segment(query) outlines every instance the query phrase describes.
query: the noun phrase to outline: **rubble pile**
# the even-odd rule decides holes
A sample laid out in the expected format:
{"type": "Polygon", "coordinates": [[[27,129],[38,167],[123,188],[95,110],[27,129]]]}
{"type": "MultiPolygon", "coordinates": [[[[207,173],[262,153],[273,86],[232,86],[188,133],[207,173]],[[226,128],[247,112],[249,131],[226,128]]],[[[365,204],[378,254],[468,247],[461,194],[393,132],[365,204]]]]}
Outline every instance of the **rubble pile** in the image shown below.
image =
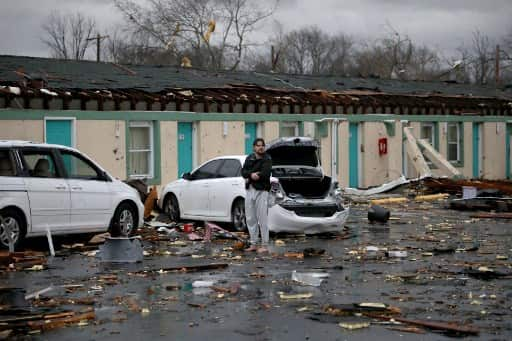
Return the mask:
{"type": "Polygon", "coordinates": [[[398,338],[405,334],[425,338],[478,336],[487,339],[508,339],[512,337],[510,324],[512,287],[512,233],[506,217],[510,212],[459,211],[451,208],[451,202],[462,198],[444,186],[429,187],[427,181],[420,186],[429,190],[419,191],[416,184],[408,184],[391,194],[379,194],[378,208],[374,207],[377,194],[352,201],[350,217],[341,233],[314,236],[281,234],[273,235],[269,254],[244,252],[248,236],[241,232],[235,233],[210,222],[174,222],[155,211],[138,234],[142,255],[135,262],[114,262],[102,260],[100,249],[108,247],[110,235],[98,235],[87,242],[57,244],[55,257],[49,256],[44,246],[28,245],[25,252],[0,252],[0,268],[3,288],[0,292],[0,338],[43,333],[49,338],[70,338],[82,328],[97,339],[117,334],[161,338],[194,338],[200,332],[234,337],[289,338],[300,334],[310,337],[324,333],[328,339],[381,337],[389,339],[398,338]],[[368,211],[372,206],[384,219],[369,219],[368,211]]]}

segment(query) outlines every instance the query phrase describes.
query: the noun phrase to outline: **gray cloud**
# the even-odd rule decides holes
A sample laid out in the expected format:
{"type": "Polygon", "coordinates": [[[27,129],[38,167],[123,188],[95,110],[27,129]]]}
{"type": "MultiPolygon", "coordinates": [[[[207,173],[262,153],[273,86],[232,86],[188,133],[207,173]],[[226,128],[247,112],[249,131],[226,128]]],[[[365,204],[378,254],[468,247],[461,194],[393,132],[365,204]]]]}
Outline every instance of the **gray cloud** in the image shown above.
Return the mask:
{"type": "MultiPolygon", "coordinates": [[[[509,16],[512,11],[512,0],[491,0],[487,1],[475,0],[423,0],[419,1],[401,0],[281,0],[274,18],[282,23],[287,31],[307,25],[316,25],[331,33],[342,32],[349,34],[360,40],[379,38],[386,34],[387,22],[400,33],[409,35],[416,42],[438,48],[446,54],[450,54],[463,42],[469,44],[472,33],[476,28],[493,38],[499,38],[512,30],[509,16]]],[[[0,42],[0,54],[48,56],[48,51],[40,39],[43,34],[41,27],[47,16],[54,10],[65,12],[81,11],[95,18],[99,25],[102,33],[107,33],[110,28],[122,22],[122,17],[110,0],[27,0],[7,1],[3,0],[0,13],[0,31],[2,35],[0,42]]],[[[262,25],[257,37],[260,41],[272,33],[273,25],[262,25]]]]}

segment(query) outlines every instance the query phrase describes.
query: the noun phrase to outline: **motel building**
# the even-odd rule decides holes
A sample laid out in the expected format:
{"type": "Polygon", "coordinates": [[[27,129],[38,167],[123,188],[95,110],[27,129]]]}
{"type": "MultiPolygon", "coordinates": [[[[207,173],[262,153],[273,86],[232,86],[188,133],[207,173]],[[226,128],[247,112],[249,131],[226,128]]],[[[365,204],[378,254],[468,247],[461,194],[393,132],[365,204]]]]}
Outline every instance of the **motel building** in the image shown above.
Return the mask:
{"type": "MultiPolygon", "coordinates": [[[[251,152],[253,139],[261,136],[267,141],[286,136],[310,136],[321,142],[321,160],[326,173],[335,177],[342,187],[368,187],[383,184],[404,175],[410,179],[420,176],[408,134],[432,147],[443,161],[458,171],[460,178],[507,179],[511,178],[512,87],[475,86],[450,82],[424,82],[326,76],[311,76],[248,72],[211,72],[197,69],[168,66],[140,66],[13,56],[0,56],[0,140],[23,140],[61,144],[74,147],[87,154],[119,179],[144,178],[151,185],[162,186],[216,156],[246,154],[251,152]]],[[[434,176],[452,175],[426,157],[426,161],[434,176]]],[[[423,151],[425,146],[418,144],[419,150],[423,151]]]]}

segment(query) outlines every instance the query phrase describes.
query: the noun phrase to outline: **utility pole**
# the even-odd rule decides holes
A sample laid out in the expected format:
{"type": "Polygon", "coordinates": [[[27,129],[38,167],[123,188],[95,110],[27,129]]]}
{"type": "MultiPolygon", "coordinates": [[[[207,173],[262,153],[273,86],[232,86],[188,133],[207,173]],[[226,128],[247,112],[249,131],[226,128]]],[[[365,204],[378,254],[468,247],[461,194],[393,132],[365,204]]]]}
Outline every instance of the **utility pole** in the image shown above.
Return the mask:
{"type": "Polygon", "coordinates": [[[99,62],[100,62],[101,43],[101,40],[109,37],[108,35],[102,36],[98,33],[96,37],[94,38],[89,38],[85,40],[89,41],[96,40],[97,50],[97,56],[96,61],[99,62]]]}
{"type": "Polygon", "coordinates": [[[500,82],[500,46],[498,45],[496,45],[496,49],[495,66],[495,77],[496,87],[498,87],[500,82]]]}

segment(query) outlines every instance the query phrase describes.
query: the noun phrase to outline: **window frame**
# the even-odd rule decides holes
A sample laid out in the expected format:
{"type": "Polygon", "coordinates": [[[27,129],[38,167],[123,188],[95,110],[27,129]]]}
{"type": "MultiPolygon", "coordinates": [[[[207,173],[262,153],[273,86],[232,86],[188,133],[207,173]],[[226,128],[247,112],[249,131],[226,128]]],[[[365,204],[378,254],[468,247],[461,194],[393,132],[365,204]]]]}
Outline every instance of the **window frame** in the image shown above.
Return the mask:
{"type": "Polygon", "coordinates": [[[279,124],[279,137],[289,137],[302,136],[304,133],[304,122],[302,121],[281,121],[279,124]],[[286,128],[290,128],[293,127],[294,129],[294,135],[290,136],[288,135],[285,136],[282,131],[286,128]]]}
{"type": "Polygon", "coordinates": [[[243,166],[242,165],[238,159],[228,158],[229,159],[224,159],[222,164],[217,170],[216,178],[221,178],[226,179],[230,178],[241,177],[241,170],[243,166]],[[236,174],[233,176],[221,176],[220,171],[221,173],[222,168],[229,162],[234,162],[238,165],[238,169],[237,174],[236,174]]]}
{"type": "Polygon", "coordinates": [[[429,142],[432,146],[434,149],[438,150],[438,140],[436,137],[437,133],[436,124],[435,122],[421,122],[420,127],[420,138],[423,139],[427,139],[423,137],[422,136],[423,130],[426,126],[431,128],[431,136],[429,142]]]}
{"type": "Polygon", "coordinates": [[[97,181],[108,181],[106,182],[112,181],[106,174],[103,170],[99,168],[96,164],[82,154],[74,151],[63,149],[58,149],[59,159],[60,167],[62,168],[65,178],[74,180],[97,181]],[[74,177],[70,174],[69,174],[64,162],[64,154],[68,154],[74,156],[79,159],[93,169],[96,173],[96,178],[74,177]]]}
{"type": "Polygon", "coordinates": [[[14,174],[11,176],[6,176],[9,177],[18,177],[22,175],[22,167],[20,167],[19,159],[17,155],[17,151],[12,149],[13,148],[6,148],[2,147],[1,149],[0,147],[0,152],[5,151],[11,163],[11,166],[13,169],[14,174]]]}
{"type": "Polygon", "coordinates": [[[155,179],[155,144],[155,121],[142,121],[138,120],[136,121],[129,121],[127,128],[129,132],[129,140],[126,147],[128,156],[127,161],[127,177],[131,179],[155,179]],[[131,128],[149,128],[149,139],[150,149],[130,149],[131,141],[133,136],[131,132],[131,128]],[[131,163],[133,153],[137,153],[138,152],[149,152],[148,168],[149,172],[148,174],[132,174],[131,163]]]}
{"type": "Polygon", "coordinates": [[[53,148],[29,147],[23,147],[17,149],[17,153],[21,167],[20,175],[24,177],[38,179],[62,179],[66,177],[63,169],[61,166],[59,156],[57,151],[53,148]],[[31,174],[25,156],[25,152],[31,153],[35,153],[48,154],[52,159],[54,164],[55,172],[55,177],[36,177],[31,174]]]}
{"type": "Polygon", "coordinates": [[[191,180],[195,181],[200,180],[207,180],[216,179],[218,176],[218,172],[224,163],[224,159],[213,159],[215,160],[210,160],[200,166],[191,173],[191,180]],[[216,162],[220,163],[212,174],[214,175],[211,177],[207,177],[201,178],[197,177],[196,173],[201,169],[206,166],[216,162]]]}
{"type": "Polygon", "coordinates": [[[446,154],[446,158],[450,163],[456,167],[462,167],[464,164],[464,137],[463,122],[446,122],[446,148],[447,146],[446,154]],[[449,134],[451,126],[455,126],[457,134],[456,142],[450,141],[450,134],[449,134]],[[450,146],[456,144],[457,148],[457,159],[450,159],[450,146]]]}

